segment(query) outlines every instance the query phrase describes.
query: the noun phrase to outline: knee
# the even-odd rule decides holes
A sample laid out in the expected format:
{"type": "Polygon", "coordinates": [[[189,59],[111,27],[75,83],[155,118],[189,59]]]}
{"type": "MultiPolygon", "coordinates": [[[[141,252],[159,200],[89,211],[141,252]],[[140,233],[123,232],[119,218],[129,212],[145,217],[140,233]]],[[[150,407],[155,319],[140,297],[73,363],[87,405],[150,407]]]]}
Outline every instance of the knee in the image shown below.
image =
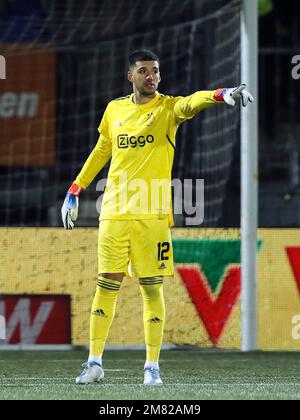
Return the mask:
{"type": "Polygon", "coordinates": [[[147,299],[156,299],[161,297],[163,292],[163,278],[161,277],[150,277],[148,278],[141,278],[139,279],[140,289],[143,297],[147,299]]]}
{"type": "Polygon", "coordinates": [[[99,273],[99,278],[102,277],[106,279],[122,282],[124,277],[125,273],[99,273]]]}
{"type": "Polygon", "coordinates": [[[120,280],[110,279],[110,278],[99,275],[97,283],[95,298],[103,296],[112,297],[116,296],[122,284],[120,280]]]}

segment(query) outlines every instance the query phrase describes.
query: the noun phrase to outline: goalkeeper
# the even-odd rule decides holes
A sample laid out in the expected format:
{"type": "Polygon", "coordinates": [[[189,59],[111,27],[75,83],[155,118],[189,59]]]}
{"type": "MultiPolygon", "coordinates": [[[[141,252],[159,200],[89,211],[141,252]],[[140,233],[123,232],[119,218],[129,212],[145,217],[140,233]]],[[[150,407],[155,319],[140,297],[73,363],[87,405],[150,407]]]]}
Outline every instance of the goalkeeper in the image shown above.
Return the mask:
{"type": "Polygon", "coordinates": [[[192,118],[205,108],[224,102],[232,106],[241,98],[243,107],[254,99],[245,89],[245,84],[235,88],[222,88],[211,91],[198,91],[187,97],[173,97],[161,94],[157,90],[160,81],[159,58],[149,50],[140,50],[132,53],[129,58],[128,80],[133,84],[133,94],[113,100],[108,104],[99,127],[99,140],[67,193],[62,209],[63,224],[66,229],[72,229],[78,213],[78,198],[81,192],[86,189],[105,164],[111,158],[107,186],[104,193],[100,217],[98,248],[98,279],[95,296],[92,304],[90,322],[90,351],[88,359],[81,374],[76,379],[77,384],[98,382],[104,379],[104,370],[102,364],[102,356],[106,340],[114,317],[117,297],[123,277],[130,274],[131,265],[139,281],[144,310],[143,314],[146,349],[146,360],[144,368],[144,384],[161,384],[159,365],[159,357],[163,336],[165,317],[165,309],[163,293],[163,276],[173,276],[173,255],[170,229],[173,223],[172,216],[171,189],[171,173],[176,144],[175,139],[176,132],[180,124],[192,118]],[[153,180],[164,181],[165,193],[158,196],[154,192],[153,180]],[[137,200],[136,191],[138,186],[141,192],[137,200]]]}

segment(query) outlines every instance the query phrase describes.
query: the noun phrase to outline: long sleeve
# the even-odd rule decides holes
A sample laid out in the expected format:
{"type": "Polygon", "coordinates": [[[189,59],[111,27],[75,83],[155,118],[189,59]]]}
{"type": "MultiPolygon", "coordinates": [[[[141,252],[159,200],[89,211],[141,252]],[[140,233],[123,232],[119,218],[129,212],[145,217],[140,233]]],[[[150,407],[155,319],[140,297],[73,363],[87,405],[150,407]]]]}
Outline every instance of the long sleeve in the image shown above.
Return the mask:
{"type": "Polygon", "coordinates": [[[110,158],[112,153],[112,144],[110,139],[105,137],[100,133],[99,139],[95,147],[86,161],[83,167],[77,177],[75,181],[76,184],[84,189],[86,189],[104,166],[110,158]]]}
{"type": "Polygon", "coordinates": [[[212,91],[198,91],[189,96],[185,97],[179,97],[174,106],[174,110],[176,121],[179,123],[192,118],[198,113],[204,109],[209,107],[219,102],[214,98],[215,90],[212,91]]]}

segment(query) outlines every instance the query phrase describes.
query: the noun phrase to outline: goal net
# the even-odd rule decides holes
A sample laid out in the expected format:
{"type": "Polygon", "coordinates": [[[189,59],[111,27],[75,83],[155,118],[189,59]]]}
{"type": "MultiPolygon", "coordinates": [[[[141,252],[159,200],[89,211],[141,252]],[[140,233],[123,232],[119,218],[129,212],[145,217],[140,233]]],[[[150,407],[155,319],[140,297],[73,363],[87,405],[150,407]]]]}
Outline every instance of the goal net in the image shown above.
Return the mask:
{"type": "MultiPolygon", "coordinates": [[[[197,91],[237,85],[240,81],[240,0],[167,0],[163,2],[154,0],[147,4],[138,0],[116,1],[86,0],[83,5],[70,0],[3,3],[0,21],[0,51],[6,62],[6,80],[0,80],[0,175],[1,195],[0,210],[3,293],[62,294],[72,295],[72,344],[88,343],[89,308],[94,292],[97,269],[96,255],[99,196],[103,191],[107,170],[107,165],[81,197],[79,220],[73,232],[63,232],[60,209],[66,192],[97,141],[97,129],[106,105],[111,99],[129,94],[132,88],[127,79],[127,57],[132,50],[143,48],[153,50],[160,58],[162,81],[158,90],[165,94],[185,96],[197,91]]],[[[239,258],[239,232],[224,230],[227,226],[239,227],[239,109],[216,105],[180,127],[177,136],[177,146],[173,171],[175,215],[174,241],[175,261],[178,265],[176,287],[166,280],[166,296],[169,314],[164,341],[177,344],[216,345],[231,347],[239,347],[239,311],[237,307],[240,285],[238,270],[239,258]],[[201,211],[197,207],[197,180],[204,180],[204,198],[201,211]],[[184,196],[176,188],[176,180],[188,180],[184,196]]],[[[125,282],[120,294],[118,311],[110,338],[112,344],[134,344],[142,342],[141,303],[136,284],[125,282]]],[[[14,304],[3,303],[7,319],[14,311],[14,304]]],[[[20,336],[11,327],[11,341],[17,343],[20,336]]],[[[29,317],[21,318],[33,323],[39,313],[33,311],[29,317]]]]}

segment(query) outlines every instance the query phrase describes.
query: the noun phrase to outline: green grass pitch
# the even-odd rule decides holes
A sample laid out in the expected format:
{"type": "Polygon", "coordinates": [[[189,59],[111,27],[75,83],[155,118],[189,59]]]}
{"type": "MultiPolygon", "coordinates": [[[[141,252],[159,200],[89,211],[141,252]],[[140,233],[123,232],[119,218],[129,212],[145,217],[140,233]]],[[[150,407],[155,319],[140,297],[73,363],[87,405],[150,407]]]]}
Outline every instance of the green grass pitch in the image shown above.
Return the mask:
{"type": "Polygon", "coordinates": [[[142,385],[143,377],[144,351],[106,351],[104,361],[106,379],[104,383],[88,385],[75,385],[74,378],[81,370],[81,363],[86,360],[87,351],[0,351],[0,400],[41,399],[52,400],[56,399],[109,400],[166,400],[241,399],[300,399],[300,353],[292,352],[288,353],[270,352],[247,353],[218,351],[188,350],[181,349],[163,351],[161,357],[161,375],[164,382],[162,386],[146,386],[142,385]]]}

